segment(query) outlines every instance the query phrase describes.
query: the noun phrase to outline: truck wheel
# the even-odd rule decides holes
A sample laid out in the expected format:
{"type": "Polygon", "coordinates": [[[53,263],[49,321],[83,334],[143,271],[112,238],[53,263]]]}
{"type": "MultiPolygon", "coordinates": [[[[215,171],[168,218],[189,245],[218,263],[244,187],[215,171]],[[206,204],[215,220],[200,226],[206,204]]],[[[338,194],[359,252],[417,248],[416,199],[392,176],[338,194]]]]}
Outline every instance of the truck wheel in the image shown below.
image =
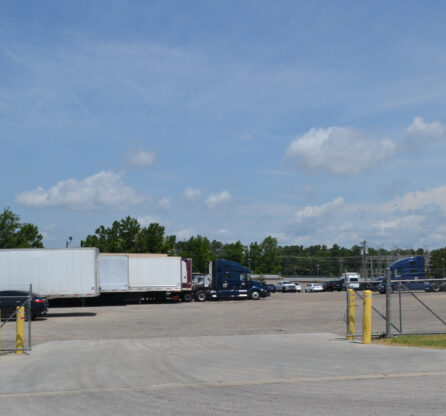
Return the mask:
{"type": "Polygon", "coordinates": [[[203,291],[198,291],[196,294],[195,298],[198,302],[202,302],[206,300],[206,293],[203,291]]]}
{"type": "Polygon", "coordinates": [[[256,290],[254,290],[251,294],[251,299],[256,300],[258,300],[260,297],[260,293],[256,290]]]}
{"type": "Polygon", "coordinates": [[[184,293],[182,298],[184,302],[191,302],[193,298],[192,294],[188,292],[186,293],[184,293]]]}
{"type": "Polygon", "coordinates": [[[432,284],[431,285],[431,291],[434,292],[439,292],[440,290],[440,286],[436,283],[432,284]]]}

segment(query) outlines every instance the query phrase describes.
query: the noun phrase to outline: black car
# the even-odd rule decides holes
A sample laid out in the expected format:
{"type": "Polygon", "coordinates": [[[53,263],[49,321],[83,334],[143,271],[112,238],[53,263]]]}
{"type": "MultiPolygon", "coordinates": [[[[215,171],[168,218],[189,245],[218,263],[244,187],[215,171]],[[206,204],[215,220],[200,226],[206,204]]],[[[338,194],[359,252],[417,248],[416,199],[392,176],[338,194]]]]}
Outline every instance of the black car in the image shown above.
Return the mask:
{"type": "Polygon", "coordinates": [[[273,284],[267,284],[267,286],[268,290],[272,293],[275,293],[276,291],[276,286],[273,284]]]}
{"type": "Polygon", "coordinates": [[[266,297],[271,295],[271,290],[267,287],[269,286],[262,281],[256,280],[251,279],[251,283],[254,283],[266,290],[262,293],[260,293],[261,297],[266,297]]]}
{"type": "MultiPolygon", "coordinates": [[[[0,291],[0,303],[1,319],[5,320],[13,314],[17,307],[22,305],[25,306],[25,315],[26,317],[28,312],[27,309],[28,308],[27,301],[30,293],[26,291],[17,291],[7,290],[5,291],[0,291]]],[[[32,292],[31,303],[31,319],[47,314],[48,308],[48,300],[44,297],[38,295],[32,292]]]]}
{"type": "Polygon", "coordinates": [[[331,291],[329,292],[336,291],[341,291],[343,288],[342,283],[344,283],[340,280],[332,280],[334,281],[329,281],[324,283],[323,286],[323,291],[331,291]]]}

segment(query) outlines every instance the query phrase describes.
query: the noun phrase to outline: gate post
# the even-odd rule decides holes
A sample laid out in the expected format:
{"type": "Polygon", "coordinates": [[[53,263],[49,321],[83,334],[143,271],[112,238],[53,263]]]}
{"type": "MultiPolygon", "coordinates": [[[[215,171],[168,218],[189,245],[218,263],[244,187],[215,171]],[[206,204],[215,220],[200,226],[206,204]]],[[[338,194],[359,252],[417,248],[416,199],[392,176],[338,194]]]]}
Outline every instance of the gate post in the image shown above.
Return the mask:
{"type": "Polygon", "coordinates": [[[372,293],[369,289],[364,291],[363,306],[363,344],[371,344],[371,333],[372,311],[372,293]]]}
{"type": "Polygon", "coordinates": [[[353,340],[354,338],[355,326],[355,293],[353,289],[347,289],[348,308],[347,311],[347,325],[346,332],[347,332],[346,336],[347,340],[353,340]]]}
{"type": "Polygon", "coordinates": [[[16,354],[21,354],[23,353],[24,345],[24,325],[25,313],[25,309],[22,305],[22,307],[17,307],[16,318],[16,354]]]}
{"type": "Polygon", "coordinates": [[[391,295],[392,291],[391,280],[391,273],[390,268],[387,268],[386,271],[386,338],[390,338],[391,336],[391,295]]]}

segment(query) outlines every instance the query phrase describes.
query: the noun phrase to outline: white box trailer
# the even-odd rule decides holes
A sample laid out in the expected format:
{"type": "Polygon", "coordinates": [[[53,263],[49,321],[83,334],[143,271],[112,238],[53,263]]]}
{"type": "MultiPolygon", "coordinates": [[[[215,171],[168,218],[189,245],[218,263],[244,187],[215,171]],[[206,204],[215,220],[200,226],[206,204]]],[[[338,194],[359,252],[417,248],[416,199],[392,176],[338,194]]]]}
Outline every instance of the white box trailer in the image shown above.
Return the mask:
{"type": "Polygon", "coordinates": [[[129,288],[128,283],[129,256],[125,255],[114,255],[112,256],[100,254],[98,257],[98,271],[100,290],[101,293],[128,292],[129,288]]]}
{"type": "Polygon", "coordinates": [[[100,290],[101,293],[129,292],[129,257],[142,257],[146,258],[151,257],[167,257],[167,254],[162,253],[158,254],[146,253],[142,254],[136,253],[100,253],[98,257],[98,271],[100,290]]]}
{"type": "Polygon", "coordinates": [[[97,273],[97,260],[98,250],[94,248],[69,248],[65,249],[0,249],[0,290],[28,290],[31,283],[33,292],[37,293],[48,298],[94,297],[99,295],[99,285],[97,273]]]}
{"type": "Polygon", "coordinates": [[[129,291],[160,292],[180,292],[182,289],[182,282],[187,283],[187,265],[186,260],[179,257],[129,257],[129,291]]]}
{"type": "Polygon", "coordinates": [[[185,299],[191,298],[190,293],[192,289],[192,268],[190,259],[184,259],[180,257],[168,257],[162,254],[105,253],[101,253],[98,258],[98,269],[100,289],[101,293],[135,293],[142,292],[150,298],[149,294],[156,294],[177,295],[185,299]]]}

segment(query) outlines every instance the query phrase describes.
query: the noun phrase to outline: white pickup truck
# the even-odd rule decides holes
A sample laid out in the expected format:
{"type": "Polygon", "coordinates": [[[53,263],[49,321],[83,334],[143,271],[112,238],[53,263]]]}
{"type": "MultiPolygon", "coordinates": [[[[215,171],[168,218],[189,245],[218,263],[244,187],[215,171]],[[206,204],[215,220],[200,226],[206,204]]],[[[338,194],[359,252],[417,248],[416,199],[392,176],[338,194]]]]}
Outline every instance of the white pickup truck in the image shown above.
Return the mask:
{"type": "Polygon", "coordinates": [[[360,287],[360,277],[359,273],[350,272],[346,272],[341,276],[340,281],[342,281],[342,286],[344,289],[348,287],[348,288],[358,290],[360,287]]]}

